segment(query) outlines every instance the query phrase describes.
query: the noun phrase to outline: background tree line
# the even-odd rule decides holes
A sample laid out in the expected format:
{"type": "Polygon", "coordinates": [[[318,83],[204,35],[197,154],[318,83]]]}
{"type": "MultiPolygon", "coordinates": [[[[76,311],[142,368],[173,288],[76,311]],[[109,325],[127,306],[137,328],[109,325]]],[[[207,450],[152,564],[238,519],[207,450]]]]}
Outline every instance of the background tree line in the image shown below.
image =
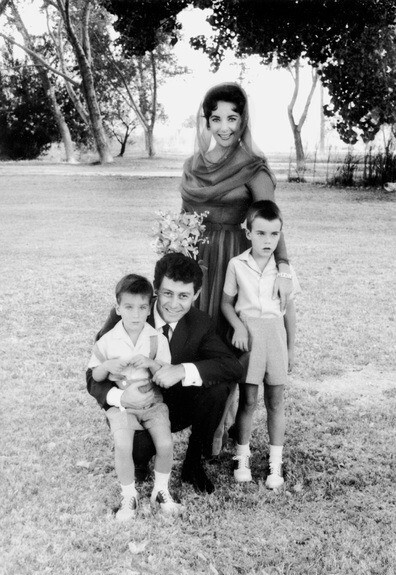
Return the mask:
{"type": "Polygon", "coordinates": [[[179,41],[180,25],[178,14],[189,6],[212,9],[208,19],[213,31],[210,37],[190,38],[191,46],[207,53],[212,70],[217,70],[228,50],[240,58],[258,55],[262,64],[287,68],[293,76],[294,88],[287,111],[294,138],[298,168],[304,170],[305,157],[301,135],[313,93],[319,81],[329,90],[330,102],[324,109],[326,116],[331,117],[342,140],[353,144],[360,138],[365,142],[371,141],[383,125],[390,125],[395,136],[396,116],[395,93],[396,87],[395,2],[391,0],[244,0],[235,3],[225,0],[71,0],[41,0],[41,9],[46,14],[47,31],[39,36],[30,36],[21,16],[22,0],[0,0],[0,10],[6,18],[7,26],[0,33],[5,41],[1,54],[0,83],[0,150],[12,157],[36,157],[54,141],[62,139],[68,161],[75,161],[75,146],[92,142],[96,147],[101,163],[113,161],[108,138],[117,138],[121,155],[134,129],[139,123],[144,131],[148,156],[155,155],[153,136],[156,120],[165,114],[158,100],[158,86],[170,76],[188,72],[177,64],[172,48],[179,41]],[[312,86],[301,115],[296,119],[295,104],[300,86],[301,61],[308,62],[312,70],[312,86]],[[24,59],[15,59],[12,46],[20,46],[27,55],[24,59]],[[23,38],[22,43],[16,40],[16,31],[23,38]]]}

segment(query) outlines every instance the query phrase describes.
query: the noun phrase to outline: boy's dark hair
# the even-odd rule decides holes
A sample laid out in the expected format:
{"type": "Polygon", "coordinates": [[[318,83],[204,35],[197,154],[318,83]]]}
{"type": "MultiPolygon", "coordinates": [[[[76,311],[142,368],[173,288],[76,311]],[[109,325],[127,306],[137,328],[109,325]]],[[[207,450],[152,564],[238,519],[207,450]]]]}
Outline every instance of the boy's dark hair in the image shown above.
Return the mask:
{"type": "Polygon", "coordinates": [[[128,274],[121,279],[117,284],[115,289],[116,299],[119,304],[121,300],[121,295],[124,293],[134,294],[143,296],[147,296],[151,304],[153,297],[153,288],[150,282],[145,277],[135,274],[128,274]]]}
{"type": "Polygon", "coordinates": [[[180,281],[184,283],[193,283],[194,287],[194,294],[202,287],[202,279],[203,273],[198,263],[193,259],[180,253],[170,253],[165,255],[156,263],[153,282],[155,290],[158,290],[163,280],[164,276],[174,281],[180,281]]]}
{"type": "Polygon", "coordinates": [[[283,226],[283,218],[280,210],[276,203],[270,200],[261,200],[255,202],[251,204],[247,212],[246,219],[246,226],[249,231],[251,231],[253,221],[257,218],[262,218],[266,220],[271,221],[278,219],[281,223],[281,230],[283,226]]]}

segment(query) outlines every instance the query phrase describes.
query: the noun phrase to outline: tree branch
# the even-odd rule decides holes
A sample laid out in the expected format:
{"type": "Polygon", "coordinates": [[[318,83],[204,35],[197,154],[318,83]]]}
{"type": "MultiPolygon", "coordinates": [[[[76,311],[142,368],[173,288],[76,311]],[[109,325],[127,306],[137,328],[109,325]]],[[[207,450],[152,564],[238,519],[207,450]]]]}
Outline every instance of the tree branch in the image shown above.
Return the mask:
{"type": "Polygon", "coordinates": [[[293,111],[297,99],[299,88],[299,80],[300,76],[299,72],[300,68],[300,60],[301,59],[297,58],[294,65],[295,75],[293,76],[292,70],[290,67],[289,71],[293,77],[294,85],[294,89],[293,93],[292,98],[288,106],[288,112],[289,120],[292,126],[297,126],[294,120],[293,111]]]}
{"type": "MultiPolygon", "coordinates": [[[[75,107],[77,112],[85,124],[90,128],[90,123],[89,116],[82,103],[80,99],[77,95],[68,81],[66,79],[65,85],[67,92],[75,107]]],[[[62,71],[65,73],[65,64],[63,55],[62,42],[62,29],[59,20],[58,25],[57,39],[51,29],[49,25],[49,20],[48,11],[46,11],[47,17],[47,25],[50,37],[53,41],[59,60],[62,71]]]]}
{"type": "Polygon", "coordinates": [[[0,32],[0,36],[9,42],[17,46],[23,50],[27,53],[33,58],[37,60],[39,64],[43,66],[55,74],[61,76],[76,87],[80,87],[80,83],[77,82],[65,74],[54,68],[47,63],[40,55],[26,47],[20,44],[12,38],[0,32]]]}
{"type": "Polygon", "coordinates": [[[298,128],[301,130],[302,127],[306,119],[306,118],[308,111],[316,86],[318,78],[318,74],[316,69],[315,68],[313,75],[311,88],[305,104],[303,112],[301,116],[298,124],[298,128]]]}
{"type": "Polygon", "coordinates": [[[91,0],[87,0],[83,10],[82,25],[82,46],[87,59],[91,63],[92,60],[91,49],[89,34],[89,22],[91,10],[91,0]]]}
{"type": "Polygon", "coordinates": [[[138,117],[141,123],[146,130],[148,129],[147,123],[143,115],[138,107],[136,103],[126,80],[121,70],[114,59],[111,53],[109,54],[106,53],[105,56],[112,64],[115,70],[119,76],[126,90],[132,107],[135,113],[138,117]]]}
{"type": "Polygon", "coordinates": [[[150,52],[150,60],[152,69],[153,79],[153,96],[152,100],[151,121],[151,126],[153,127],[155,123],[156,118],[157,100],[157,83],[156,64],[155,57],[153,53],[154,52],[150,52]]]}

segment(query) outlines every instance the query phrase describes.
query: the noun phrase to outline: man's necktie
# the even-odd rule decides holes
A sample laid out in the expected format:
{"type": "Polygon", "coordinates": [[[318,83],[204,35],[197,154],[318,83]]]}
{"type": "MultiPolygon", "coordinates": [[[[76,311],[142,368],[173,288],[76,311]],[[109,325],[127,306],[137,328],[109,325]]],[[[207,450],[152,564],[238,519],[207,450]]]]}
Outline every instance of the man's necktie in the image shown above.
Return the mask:
{"type": "Polygon", "coordinates": [[[162,327],[163,333],[168,340],[169,342],[169,335],[170,325],[168,324],[166,324],[162,327]]]}

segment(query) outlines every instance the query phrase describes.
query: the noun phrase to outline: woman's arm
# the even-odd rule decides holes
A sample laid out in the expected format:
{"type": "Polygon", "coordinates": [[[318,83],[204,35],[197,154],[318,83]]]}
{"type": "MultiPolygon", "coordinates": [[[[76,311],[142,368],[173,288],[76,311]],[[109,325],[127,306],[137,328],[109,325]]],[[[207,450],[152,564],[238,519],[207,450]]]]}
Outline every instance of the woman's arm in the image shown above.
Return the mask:
{"type": "Polygon", "coordinates": [[[296,321],[296,316],[294,302],[295,301],[291,300],[286,308],[286,312],[284,317],[284,321],[287,337],[288,361],[288,370],[289,374],[292,370],[294,365],[294,347],[295,343],[296,321]]]}

